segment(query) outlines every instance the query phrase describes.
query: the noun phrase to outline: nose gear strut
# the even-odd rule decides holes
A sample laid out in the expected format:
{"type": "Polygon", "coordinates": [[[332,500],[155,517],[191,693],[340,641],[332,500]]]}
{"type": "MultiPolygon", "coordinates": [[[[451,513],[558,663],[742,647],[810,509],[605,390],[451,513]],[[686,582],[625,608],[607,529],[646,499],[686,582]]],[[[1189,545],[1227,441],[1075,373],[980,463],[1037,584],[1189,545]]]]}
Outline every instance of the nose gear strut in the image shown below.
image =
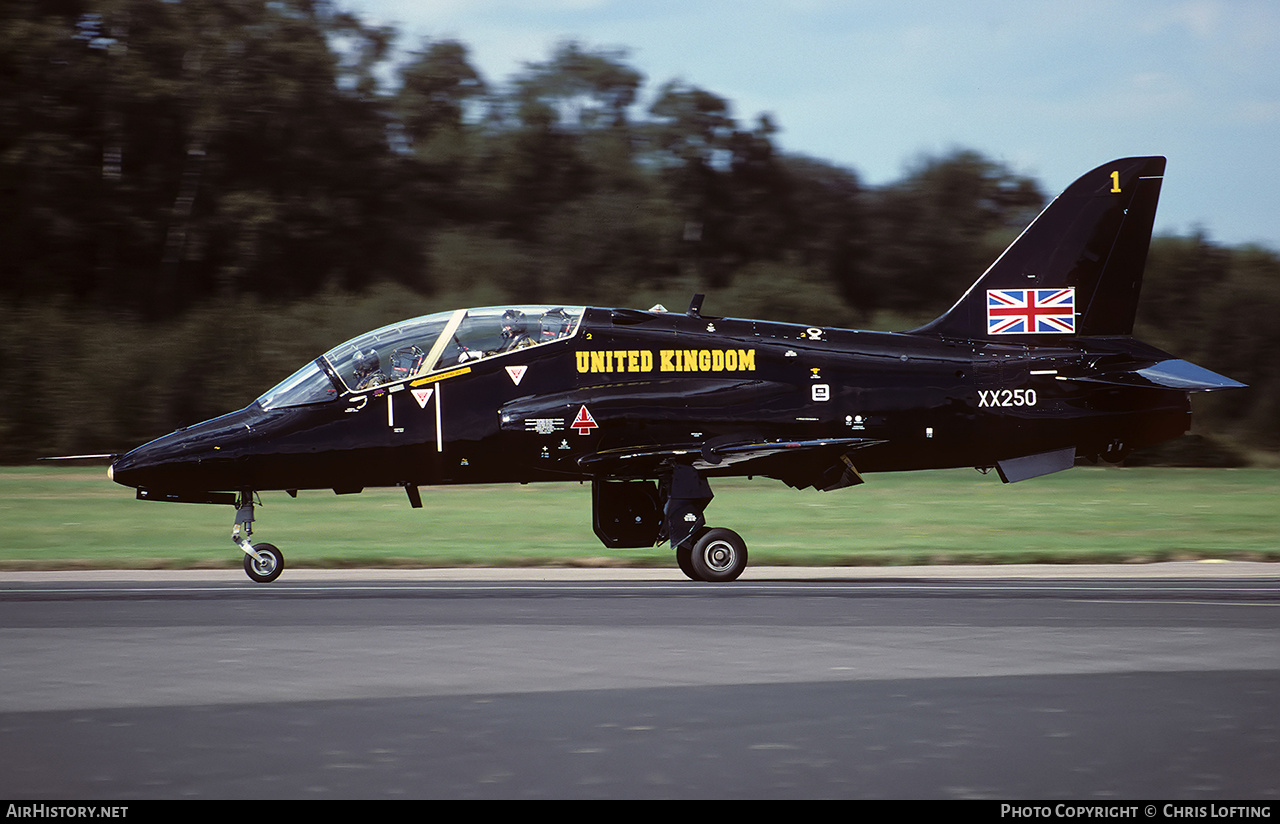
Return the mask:
{"type": "Polygon", "coordinates": [[[284,567],[283,555],[274,545],[267,543],[251,544],[250,540],[254,518],[254,500],[252,491],[246,490],[238,496],[236,504],[236,515],[231,540],[245,553],[244,568],[251,579],[260,583],[269,583],[279,577],[284,567]]]}

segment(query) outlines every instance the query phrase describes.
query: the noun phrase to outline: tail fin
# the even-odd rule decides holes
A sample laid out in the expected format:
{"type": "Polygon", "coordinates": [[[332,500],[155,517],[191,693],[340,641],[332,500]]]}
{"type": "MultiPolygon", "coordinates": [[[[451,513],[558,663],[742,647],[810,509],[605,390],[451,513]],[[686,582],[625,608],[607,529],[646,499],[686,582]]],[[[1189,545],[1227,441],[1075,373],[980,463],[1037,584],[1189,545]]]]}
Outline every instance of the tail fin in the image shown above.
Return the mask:
{"type": "Polygon", "coordinates": [[[1131,335],[1166,159],[1162,157],[1137,157],[1113,160],[1084,175],[1053,200],[948,312],[910,333],[974,339],[1039,339],[1054,335],[1131,335]]]}

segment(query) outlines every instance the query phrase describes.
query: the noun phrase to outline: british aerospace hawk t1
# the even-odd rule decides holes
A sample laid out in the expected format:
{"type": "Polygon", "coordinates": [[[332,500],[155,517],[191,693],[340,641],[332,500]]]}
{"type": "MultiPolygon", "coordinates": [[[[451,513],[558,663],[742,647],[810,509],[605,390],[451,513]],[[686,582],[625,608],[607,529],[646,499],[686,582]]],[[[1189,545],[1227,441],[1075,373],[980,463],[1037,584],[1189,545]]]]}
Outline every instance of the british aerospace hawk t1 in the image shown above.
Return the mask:
{"type": "Polygon", "coordinates": [[[461,309],[394,323],[334,347],[239,411],[174,432],[115,459],[108,473],[144,500],[228,504],[236,510],[233,533],[251,579],[271,582],[284,568],[283,554],[272,544],[250,542],[256,493],[264,490],[357,492],[370,487],[402,486],[412,507],[420,507],[422,487],[446,484],[576,481],[592,484],[594,532],[611,549],[669,544],[689,579],[731,582],[747,566],[747,546],[735,531],[705,524],[713,478],[763,475],[799,489],[835,490],[862,483],[865,473],[962,467],[994,468],[1005,483],[1025,480],[1177,437],[1190,426],[1189,393],[1243,386],[1131,337],[1165,162],[1161,156],[1117,159],[1085,174],[1054,200],[948,311],[925,326],[898,334],[705,316],[697,296],[684,313],[548,305],[461,309]]]}

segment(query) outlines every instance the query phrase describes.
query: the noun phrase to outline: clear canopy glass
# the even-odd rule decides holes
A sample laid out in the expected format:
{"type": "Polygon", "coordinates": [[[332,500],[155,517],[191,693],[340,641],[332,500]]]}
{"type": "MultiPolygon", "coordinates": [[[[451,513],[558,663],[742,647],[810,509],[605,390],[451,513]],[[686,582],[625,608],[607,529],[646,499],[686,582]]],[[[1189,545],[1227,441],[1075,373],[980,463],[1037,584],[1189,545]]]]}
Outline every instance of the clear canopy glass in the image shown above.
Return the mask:
{"type": "Polygon", "coordinates": [[[508,306],[460,310],[429,315],[386,326],[342,343],[262,395],[257,402],[267,409],[322,403],[348,393],[406,380],[571,337],[576,333],[584,307],[508,306]]]}

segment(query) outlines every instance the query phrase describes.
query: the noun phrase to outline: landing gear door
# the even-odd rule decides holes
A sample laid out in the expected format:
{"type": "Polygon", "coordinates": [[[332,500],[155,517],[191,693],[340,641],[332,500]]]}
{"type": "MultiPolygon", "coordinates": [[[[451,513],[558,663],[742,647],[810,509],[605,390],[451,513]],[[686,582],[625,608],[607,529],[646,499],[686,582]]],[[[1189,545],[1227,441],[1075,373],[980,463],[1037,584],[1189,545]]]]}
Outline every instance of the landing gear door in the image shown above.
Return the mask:
{"type": "Polygon", "coordinates": [[[638,548],[651,547],[658,543],[661,537],[663,522],[662,504],[657,483],[649,480],[622,481],[618,480],[594,479],[592,484],[593,496],[593,528],[597,536],[605,546],[612,548],[638,548]]]}

